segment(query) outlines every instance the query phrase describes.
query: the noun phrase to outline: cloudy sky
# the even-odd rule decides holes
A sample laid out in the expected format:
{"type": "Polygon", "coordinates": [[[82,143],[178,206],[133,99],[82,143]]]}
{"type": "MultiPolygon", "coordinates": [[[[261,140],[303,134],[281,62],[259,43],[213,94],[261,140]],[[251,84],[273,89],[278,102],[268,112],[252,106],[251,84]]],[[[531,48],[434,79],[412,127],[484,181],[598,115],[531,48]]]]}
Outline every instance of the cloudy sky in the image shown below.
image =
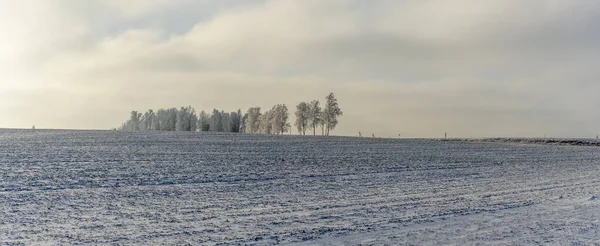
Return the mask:
{"type": "Polygon", "coordinates": [[[439,137],[446,132],[457,137],[510,136],[531,136],[594,137],[600,132],[600,49],[600,1],[590,0],[486,0],[272,0],[268,1],[250,0],[0,0],[0,127],[27,128],[34,124],[39,128],[108,129],[120,125],[132,110],[191,105],[197,109],[245,110],[251,106],[269,107],[283,102],[293,109],[298,102],[324,98],[330,91],[336,93],[344,114],[334,135],[356,135],[358,131],[380,136],[439,137]]]}

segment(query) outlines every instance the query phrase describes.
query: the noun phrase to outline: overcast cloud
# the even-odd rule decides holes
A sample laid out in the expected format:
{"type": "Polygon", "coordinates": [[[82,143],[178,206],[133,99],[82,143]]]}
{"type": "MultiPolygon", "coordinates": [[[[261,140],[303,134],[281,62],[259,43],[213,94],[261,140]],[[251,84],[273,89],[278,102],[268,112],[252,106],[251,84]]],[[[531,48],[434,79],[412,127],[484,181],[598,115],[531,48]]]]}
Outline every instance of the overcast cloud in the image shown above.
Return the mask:
{"type": "Polygon", "coordinates": [[[380,136],[439,137],[446,132],[455,137],[516,136],[594,137],[600,130],[600,85],[597,81],[600,62],[600,1],[434,0],[405,1],[395,0],[298,0],[248,1],[178,0],[87,0],[0,0],[0,127],[29,127],[34,124],[40,128],[108,129],[120,125],[132,110],[191,105],[197,109],[245,110],[252,106],[270,107],[278,103],[285,103],[291,108],[301,101],[323,99],[330,92],[336,93],[344,114],[334,135],[356,135],[359,131],[380,136]]]}

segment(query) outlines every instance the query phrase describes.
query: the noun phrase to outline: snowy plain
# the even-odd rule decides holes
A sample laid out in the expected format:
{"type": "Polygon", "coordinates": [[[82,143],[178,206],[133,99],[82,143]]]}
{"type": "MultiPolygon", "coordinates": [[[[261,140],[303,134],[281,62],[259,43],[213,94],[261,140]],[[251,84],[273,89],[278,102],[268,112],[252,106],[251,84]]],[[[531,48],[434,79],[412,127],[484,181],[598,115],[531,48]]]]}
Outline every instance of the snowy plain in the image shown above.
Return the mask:
{"type": "Polygon", "coordinates": [[[567,146],[502,142],[447,142],[428,140],[354,138],[350,137],[276,136],[200,133],[26,130],[0,130],[0,245],[58,244],[125,245],[253,245],[289,244],[294,245],[364,245],[515,244],[600,245],[600,174],[600,148],[589,146],[567,146]]]}

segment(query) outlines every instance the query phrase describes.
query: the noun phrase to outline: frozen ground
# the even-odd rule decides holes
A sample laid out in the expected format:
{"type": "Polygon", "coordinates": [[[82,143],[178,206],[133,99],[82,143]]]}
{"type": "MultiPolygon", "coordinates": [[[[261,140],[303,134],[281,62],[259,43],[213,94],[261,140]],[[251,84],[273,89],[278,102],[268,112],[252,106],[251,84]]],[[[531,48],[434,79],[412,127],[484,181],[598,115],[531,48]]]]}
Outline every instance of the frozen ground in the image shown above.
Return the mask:
{"type": "Polygon", "coordinates": [[[564,145],[585,146],[600,146],[600,140],[596,139],[580,139],[558,138],[473,138],[475,139],[469,138],[464,139],[458,138],[451,139],[438,139],[441,141],[452,141],[483,142],[502,142],[511,143],[534,144],[564,145]]]}
{"type": "Polygon", "coordinates": [[[372,139],[176,133],[127,133],[104,131],[30,131],[0,130],[0,244],[137,244],[144,245],[167,244],[296,244],[303,245],[326,244],[528,244],[587,245],[600,244],[600,198],[600,169],[600,147],[416,140],[372,139]]]}

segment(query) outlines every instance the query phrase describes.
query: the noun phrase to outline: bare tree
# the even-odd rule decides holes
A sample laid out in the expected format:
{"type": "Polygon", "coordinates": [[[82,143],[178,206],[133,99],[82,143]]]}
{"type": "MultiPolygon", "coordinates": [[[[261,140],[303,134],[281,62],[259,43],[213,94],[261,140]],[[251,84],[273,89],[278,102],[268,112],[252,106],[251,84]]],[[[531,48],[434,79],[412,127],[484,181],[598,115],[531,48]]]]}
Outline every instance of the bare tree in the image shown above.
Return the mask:
{"type": "Polygon", "coordinates": [[[222,115],[220,111],[214,108],[211,116],[210,127],[210,131],[217,132],[222,132],[223,130],[223,126],[222,115]]]}
{"type": "Polygon", "coordinates": [[[259,107],[253,107],[248,109],[247,113],[246,126],[246,132],[249,133],[259,133],[260,129],[260,119],[262,115],[261,112],[261,108],[259,107]]]}
{"type": "Polygon", "coordinates": [[[309,103],[309,108],[308,123],[311,129],[313,129],[313,135],[316,135],[316,131],[317,127],[321,124],[322,120],[322,110],[320,106],[320,102],[318,100],[314,100],[309,103]]]}
{"type": "Polygon", "coordinates": [[[325,107],[323,111],[323,117],[325,125],[325,129],[326,129],[325,135],[329,135],[331,130],[335,129],[338,123],[338,117],[343,115],[342,111],[339,107],[337,100],[332,92],[326,98],[327,101],[325,107]]]}
{"type": "Polygon", "coordinates": [[[130,130],[135,131],[139,131],[140,129],[140,120],[142,116],[142,114],[137,111],[132,111],[131,113],[129,125],[130,125],[130,130]]]}
{"type": "Polygon", "coordinates": [[[273,124],[273,114],[272,110],[269,110],[260,115],[259,120],[259,130],[258,132],[266,134],[272,134],[273,124]]]}
{"type": "Polygon", "coordinates": [[[200,112],[199,117],[199,127],[200,131],[209,131],[210,129],[210,123],[211,115],[206,113],[204,110],[200,112]]]}
{"type": "Polygon", "coordinates": [[[299,133],[303,135],[307,134],[306,133],[306,128],[308,127],[310,114],[310,106],[307,102],[302,102],[296,106],[297,109],[295,113],[296,118],[295,125],[297,128],[299,133]]]}
{"type": "Polygon", "coordinates": [[[155,115],[153,110],[151,109],[150,109],[142,116],[141,123],[141,130],[151,130],[155,129],[153,127],[155,115]]]}
{"type": "Polygon", "coordinates": [[[284,104],[278,104],[273,107],[271,111],[272,115],[271,122],[272,120],[272,125],[273,133],[278,134],[282,134],[286,132],[287,132],[289,124],[288,122],[289,114],[287,106],[284,104]]]}

